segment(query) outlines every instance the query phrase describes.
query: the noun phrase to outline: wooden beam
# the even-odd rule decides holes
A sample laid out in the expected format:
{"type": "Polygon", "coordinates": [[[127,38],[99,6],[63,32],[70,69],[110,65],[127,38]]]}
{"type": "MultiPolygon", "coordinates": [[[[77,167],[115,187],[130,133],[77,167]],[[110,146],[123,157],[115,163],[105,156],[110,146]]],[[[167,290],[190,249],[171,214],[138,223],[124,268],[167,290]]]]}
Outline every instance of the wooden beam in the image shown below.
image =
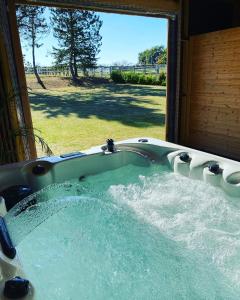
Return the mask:
{"type": "Polygon", "coordinates": [[[191,45],[189,41],[189,26],[188,22],[189,16],[189,0],[181,0],[180,7],[181,5],[180,14],[180,27],[179,36],[180,48],[179,53],[180,51],[180,55],[179,62],[180,60],[179,83],[179,123],[178,138],[177,143],[184,145],[189,145],[189,129],[190,123],[189,125],[190,111],[190,103],[191,83],[190,85],[191,77],[191,45]]]}
{"type": "Polygon", "coordinates": [[[10,81],[6,80],[10,75],[9,70],[4,62],[4,57],[7,58],[5,50],[2,43],[3,39],[1,32],[0,33],[0,165],[6,163],[16,162],[19,158],[19,150],[23,149],[22,145],[17,144],[12,133],[14,126],[17,122],[17,118],[16,114],[13,115],[9,113],[13,111],[15,107],[11,108],[10,101],[5,101],[7,100],[7,96],[12,90],[12,86],[10,81]]]}
{"type": "Polygon", "coordinates": [[[167,62],[168,60],[167,69],[167,98],[166,121],[166,140],[170,142],[177,142],[178,115],[178,111],[177,98],[177,87],[178,69],[177,64],[178,66],[178,49],[177,45],[178,29],[178,19],[177,17],[174,19],[168,19],[168,57],[167,62]]]}
{"type": "MultiPolygon", "coordinates": [[[[1,85],[0,87],[1,101],[4,106],[4,119],[7,115],[9,119],[8,125],[2,130],[7,131],[5,135],[9,141],[5,141],[9,146],[6,152],[14,152],[15,160],[19,161],[33,158],[36,151],[34,153],[35,146],[34,141],[21,134],[22,128],[26,128],[29,124],[27,123],[30,116],[30,111],[28,111],[29,115],[27,117],[27,110],[29,106],[24,108],[24,96],[27,97],[26,90],[26,82],[25,85],[25,95],[21,85],[25,78],[24,75],[19,72],[17,65],[19,65],[19,59],[23,59],[21,53],[19,53],[20,46],[19,37],[16,38],[17,28],[14,35],[14,29],[12,17],[10,15],[11,7],[10,1],[7,2],[0,0],[0,71],[1,85]],[[12,149],[12,139],[14,144],[12,149]]],[[[10,162],[7,159],[6,162],[10,162]]]]}
{"type": "Polygon", "coordinates": [[[0,31],[0,76],[1,80],[0,87],[1,107],[1,111],[0,118],[2,119],[6,117],[9,118],[8,122],[2,125],[1,131],[4,133],[4,139],[9,139],[8,141],[4,140],[0,141],[2,147],[3,143],[8,144],[8,147],[4,147],[4,158],[1,157],[0,163],[4,163],[13,162],[10,158],[14,157],[16,161],[24,160],[24,146],[22,140],[18,138],[16,140],[13,136],[15,131],[19,128],[19,123],[16,104],[14,100],[15,97],[13,95],[15,90],[14,85],[12,81],[12,77],[11,70],[8,63],[8,57],[7,50],[4,43],[5,39],[4,33],[0,31]]]}
{"type": "MultiPolygon", "coordinates": [[[[26,79],[24,67],[23,57],[22,53],[20,40],[19,33],[17,25],[16,13],[15,0],[8,0],[9,17],[10,27],[12,39],[13,49],[15,61],[17,75],[21,101],[23,112],[24,122],[25,126],[28,130],[32,132],[33,137],[33,127],[31,113],[30,108],[30,104],[28,96],[26,79]]],[[[30,159],[33,159],[37,157],[36,147],[34,139],[29,137],[28,141],[29,153],[30,159]]]]}
{"type": "Polygon", "coordinates": [[[128,14],[149,15],[153,16],[155,14],[159,16],[167,17],[168,15],[174,14],[178,12],[179,8],[179,0],[124,0],[70,0],[72,1],[66,0],[16,0],[16,4],[21,4],[38,5],[56,7],[90,9],[104,12],[123,13],[128,14]]]}

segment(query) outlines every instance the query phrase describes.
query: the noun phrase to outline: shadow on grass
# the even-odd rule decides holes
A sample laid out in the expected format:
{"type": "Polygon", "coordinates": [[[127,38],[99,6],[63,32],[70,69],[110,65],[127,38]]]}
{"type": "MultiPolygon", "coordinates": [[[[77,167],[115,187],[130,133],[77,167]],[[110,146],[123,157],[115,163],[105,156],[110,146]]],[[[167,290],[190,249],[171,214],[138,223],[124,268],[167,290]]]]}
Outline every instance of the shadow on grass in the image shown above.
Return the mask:
{"type": "Polygon", "coordinates": [[[138,98],[136,96],[159,96],[159,90],[152,89],[149,87],[136,87],[129,85],[112,85],[97,86],[104,89],[98,93],[90,91],[86,93],[77,92],[69,93],[62,93],[59,95],[51,95],[53,94],[43,92],[30,94],[31,108],[35,111],[42,111],[48,119],[59,116],[69,116],[70,114],[74,114],[81,118],[89,118],[94,116],[100,119],[111,121],[116,121],[123,124],[136,127],[148,127],[157,125],[162,126],[165,124],[165,112],[159,112],[159,104],[154,105],[156,108],[146,106],[154,103],[149,100],[138,98]],[[127,93],[130,96],[126,96],[127,93]]]}
{"type": "MultiPolygon", "coordinates": [[[[90,77],[88,78],[80,78],[75,81],[70,80],[69,82],[69,86],[82,87],[89,88],[90,90],[93,86],[97,88],[101,87],[105,89],[110,92],[117,93],[122,93],[137,96],[166,96],[166,88],[162,87],[157,88],[159,89],[154,89],[153,86],[144,85],[124,84],[117,84],[110,82],[110,80],[106,78],[102,78],[90,77]]],[[[68,78],[64,78],[68,80],[70,79],[68,78]]]]}
{"type": "Polygon", "coordinates": [[[89,77],[79,78],[75,81],[73,81],[67,77],[66,77],[62,79],[69,80],[69,86],[81,87],[83,86],[86,88],[92,88],[92,86],[98,87],[102,87],[110,92],[119,93],[123,93],[132,95],[137,96],[166,96],[166,88],[162,87],[154,90],[153,86],[144,85],[124,84],[116,84],[114,83],[108,78],[89,77]]]}
{"type": "Polygon", "coordinates": [[[119,93],[128,94],[132,96],[154,96],[165,97],[166,95],[166,89],[162,88],[155,89],[151,86],[143,85],[139,86],[128,84],[109,84],[107,85],[103,85],[104,88],[113,93],[119,93]]]}

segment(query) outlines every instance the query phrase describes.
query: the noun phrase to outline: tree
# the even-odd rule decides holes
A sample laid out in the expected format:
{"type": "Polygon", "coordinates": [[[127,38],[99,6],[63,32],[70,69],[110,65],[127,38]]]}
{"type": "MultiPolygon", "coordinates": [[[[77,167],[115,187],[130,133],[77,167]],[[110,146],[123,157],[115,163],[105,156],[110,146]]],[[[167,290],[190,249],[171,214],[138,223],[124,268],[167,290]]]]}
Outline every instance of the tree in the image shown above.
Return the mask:
{"type": "Polygon", "coordinates": [[[78,66],[82,69],[85,75],[87,75],[87,68],[95,66],[97,61],[97,55],[100,51],[101,41],[100,28],[101,30],[102,22],[97,14],[93,12],[81,10],[53,9],[52,8],[51,19],[53,26],[54,36],[58,41],[58,47],[53,47],[53,53],[56,65],[68,65],[73,79],[76,80],[78,76],[78,66]]]}
{"type": "Polygon", "coordinates": [[[138,58],[138,63],[142,65],[161,64],[166,64],[167,62],[167,49],[163,46],[156,46],[139,53],[138,58]]]}
{"type": "Polygon", "coordinates": [[[37,71],[35,55],[36,48],[42,47],[40,46],[44,45],[39,42],[49,31],[47,23],[45,17],[44,18],[45,9],[44,7],[32,6],[17,6],[17,17],[20,33],[26,41],[29,47],[31,47],[32,53],[32,64],[35,76],[39,84],[44,88],[45,87],[37,71]]]}
{"type": "Polygon", "coordinates": [[[164,49],[160,56],[158,57],[157,64],[167,64],[167,50],[165,47],[164,49]]]}

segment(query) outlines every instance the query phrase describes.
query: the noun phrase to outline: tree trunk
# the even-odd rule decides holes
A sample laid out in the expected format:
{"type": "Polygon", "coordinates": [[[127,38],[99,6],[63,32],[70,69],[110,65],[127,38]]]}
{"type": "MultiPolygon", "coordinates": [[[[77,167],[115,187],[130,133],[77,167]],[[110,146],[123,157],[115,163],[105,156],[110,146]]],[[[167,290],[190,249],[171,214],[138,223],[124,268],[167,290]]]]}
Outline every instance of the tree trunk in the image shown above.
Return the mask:
{"type": "Polygon", "coordinates": [[[47,89],[46,88],[39,75],[37,71],[36,65],[35,62],[35,46],[33,46],[32,49],[33,65],[33,67],[34,73],[38,83],[42,86],[43,89],[47,89]]]}
{"type": "Polygon", "coordinates": [[[85,77],[88,77],[89,74],[88,73],[86,66],[83,66],[82,69],[83,69],[83,73],[85,77]]]}
{"type": "Polygon", "coordinates": [[[72,78],[73,81],[77,81],[77,77],[75,75],[75,71],[71,60],[70,59],[69,66],[72,78]]]}
{"type": "Polygon", "coordinates": [[[70,66],[69,64],[71,74],[72,76],[72,80],[76,82],[77,80],[77,68],[75,54],[75,45],[74,38],[75,40],[74,33],[74,27],[73,12],[70,11],[70,54],[70,66]]]}
{"type": "Polygon", "coordinates": [[[32,21],[32,55],[33,67],[34,73],[38,83],[42,86],[43,89],[47,89],[46,88],[39,75],[37,71],[35,60],[35,35],[33,26],[34,26],[32,21]]]}
{"type": "Polygon", "coordinates": [[[78,73],[76,59],[74,54],[73,66],[74,64],[74,69],[75,77],[77,78],[78,77],[78,73]]]}

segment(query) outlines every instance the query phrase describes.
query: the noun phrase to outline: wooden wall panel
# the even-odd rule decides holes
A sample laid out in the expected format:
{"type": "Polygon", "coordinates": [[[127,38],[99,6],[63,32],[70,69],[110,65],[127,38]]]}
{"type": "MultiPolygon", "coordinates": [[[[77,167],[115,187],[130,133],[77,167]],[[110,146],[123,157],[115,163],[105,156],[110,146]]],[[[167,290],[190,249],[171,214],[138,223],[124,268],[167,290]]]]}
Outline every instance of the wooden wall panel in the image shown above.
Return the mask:
{"type": "Polygon", "coordinates": [[[189,93],[189,117],[188,140],[187,144],[192,147],[219,154],[228,157],[240,160],[240,27],[231,29],[194,36],[190,38],[191,50],[191,83],[189,93]]]}

